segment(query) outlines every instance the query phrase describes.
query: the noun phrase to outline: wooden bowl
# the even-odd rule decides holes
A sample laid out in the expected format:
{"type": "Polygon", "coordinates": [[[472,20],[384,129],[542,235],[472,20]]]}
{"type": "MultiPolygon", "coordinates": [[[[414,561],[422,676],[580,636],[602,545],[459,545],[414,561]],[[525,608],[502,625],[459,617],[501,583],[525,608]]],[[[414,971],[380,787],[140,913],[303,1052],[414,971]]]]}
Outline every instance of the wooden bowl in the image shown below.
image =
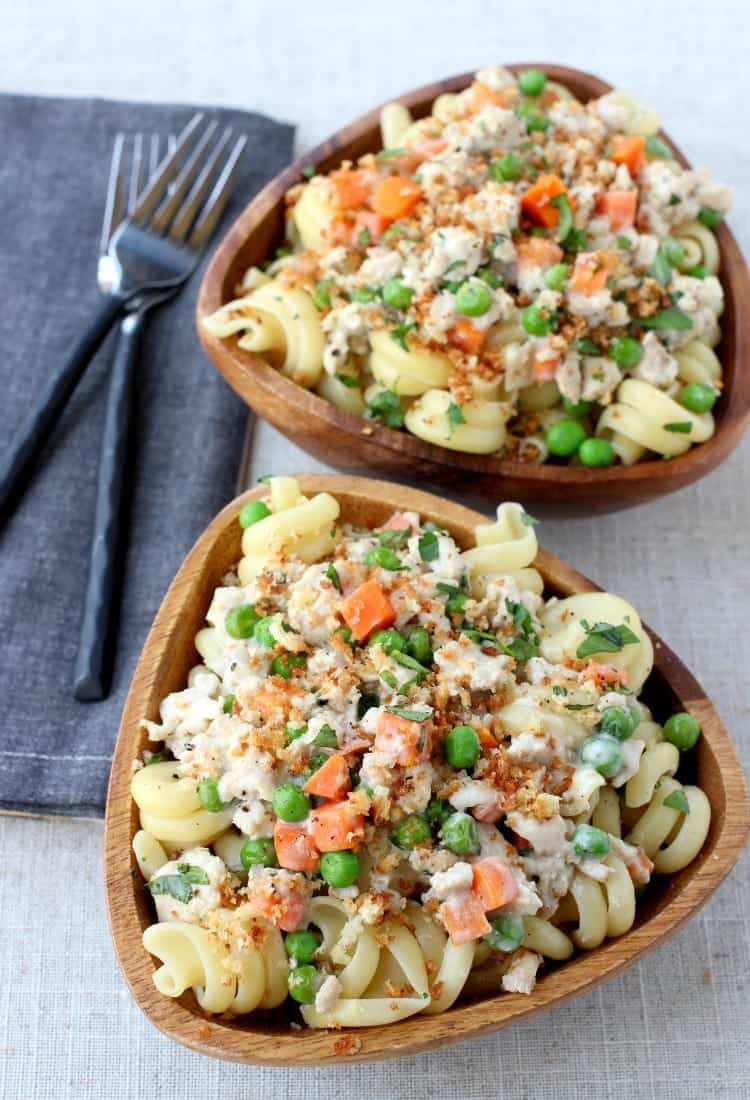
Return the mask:
{"type": "MultiPolygon", "coordinates": [[[[750,418],[750,328],[741,315],[750,301],[750,278],[735,239],[725,224],[718,228],[726,306],[722,319],[723,338],[719,350],[726,388],[716,410],[716,433],[710,440],[667,462],[662,459],[600,469],[561,465],[530,466],[514,460],[452,451],[343,411],[283,376],[257,355],[238,348],[237,337],[222,341],[204,331],[201,321],[235,296],[235,289],[246,269],[265,260],[283,237],[284,193],[301,180],[303,169],[310,164],[323,172],[380,147],[378,108],[349,125],[283,171],[249,204],[221,243],[205,275],[197,307],[198,336],[209,358],[243,400],[295,443],[323,461],[349,471],[373,470],[395,477],[429,481],[486,497],[549,502],[564,512],[610,511],[642,503],[683,487],[710,472],[735,447],[750,418]]],[[[583,102],[612,90],[610,85],[587,73],[560,66],[540,65],[550,78],[566,84],[583,102]]],[[[436,95],[463,89],[473,77],[464,73],[399,97],[417,118],[427,114],[436,95]]],[[[662,135],[683,165],[689,164],[666,135],[662,135]]],[[[515,72],[527,66],[511,65],[515,72]]]]}
{"type": "MultiPolygon", "coordinates": [[[[128,696],[113,759],[105,824],[105,875],[108,910],[116,952],[127,982],[139,1006],[160,1030],[195,1050],[229,1060],[278,1065],[327,1065],[346,1055],[357,1061],[384,1059],[418,1052],[489,1032],[564,1001],[609,978],[669,936],[703,904],[735,864],[747,836],[750,807],[740,764],[728,735],[716,711],[690,673],[654,633],[655,666],[642,697],[663,721],[674,709],[687,709],[699,719],[704,732],[690,763],[712,806],[712,823],[703,850],[692,864],[672,877],[657,879],[630,932],[543,975],[532,995],[511,994],[460,1003],[441,1016],[414,1017],[385,1027],[332,1032],[291,1029],[289,1016],[279,1015],[217,1018],[204,1015],[190,991],[176,1001],[163,996],[153,986],[154,961],[141,944],[142,931],[155,917],[130,845],[138,826],[138,813],[130,795],[131,764],[147,744],[140,719],[156,719],[161,698],[185,685],[188,671],[198,660],[193,640],[204,619],[214,589],[240,554],[240,530],[236,515],[244,502],[261,496],[262,486],[235,500],[215,518],[189,554],[168,591],[146,641],[128,696]]],[[[328,491],[338,498],[344,520],[367,526],[380,524],[396,509],[412,509],[449,530],[463,548],[473,545],[475,524],[487,521],[485,516],[431,495],[394,484],[344,476],[312,476],[299,478],[305,493],[328,491]]],[[[590,581],[541,549],[536,562],[549,591],[562,595],[598,590],[590,581]]]]}

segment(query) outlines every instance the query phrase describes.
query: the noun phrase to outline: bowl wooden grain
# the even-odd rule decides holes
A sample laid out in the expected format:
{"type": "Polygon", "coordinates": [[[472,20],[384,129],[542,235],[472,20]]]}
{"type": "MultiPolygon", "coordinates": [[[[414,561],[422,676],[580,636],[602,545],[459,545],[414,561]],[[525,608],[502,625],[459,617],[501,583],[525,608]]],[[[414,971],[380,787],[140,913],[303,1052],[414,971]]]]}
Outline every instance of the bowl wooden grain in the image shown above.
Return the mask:
{"type": "MultiPolygon", "coordinates": [[[[142,718],[156,719],[161,698],[184,686],[189,669],[198,661],[193,636],[202,625],[214,589],[240,555],[240,530],[236,517],[242,504],[263,494],[263,486],[236,499],[215,518],[189,554],[168,591],[146,641],[128,694],[113,760],[105,823],[105,876],[108,911],[117,957],[133,996],[150,1020],[164,1033],[198,1051],[229,1060],[277,1065],[327,1065],[346,1056],[358,1062],[389,1058],[422,1051],[486,1033],[560,1003],[616,974],[678,929],[710,896],[737,860],[747,836],[750,811],[742,770],[728,735],[716,711],[691,674],[661,640],[650,632],[655,645],[655,666],[642,697],[662,720],[675,709],[687,709],[699,719],[704,733],[690,762],[712,805],[712,823],[704,848],[694,862],[679,874],[660,880],[643,903],[632,931],[545,974],[531,995],[510,994],[458,1004],[443,1015],[413,1018],[385,1027],[343,1032],[294,1030],[284,1015],[240,1019],[206,1017],[190,992],[175,1001],[160,995],[152,984],[155,963],[141,944],[141,934],[154,915],[130,845],[138,827],[137,810],[130,796],[131,764],[148,743],[139,725],[142,718]]],[[[382,523],[396,509],[411,509],[450,530],[462,548],[473,545],[474,526],[487,517],[426,493],[390,483],[352,477],[320,475],[299,478],[305,493],[329,491],[339,500],[344,520],[370,527],[382,523]]],[[[597,590],[593,583],[541,549],[536,562],[549,591],[562,595],[597,590]]]]}
{"type": "MultiPolygon", "coordinates": [[[[322,172],[379,147],[379,107],[347,126],[282,172],[249,204],[219,246],[204,277],[196,312],[199,338],[213,364],[246,403],[298,445],[322,461],[349,471],[371,470],[416,481],[424,480],[486,497],[548,502],[566,513],[608,511],[635,505],[676,490],[706,475],[722,461],[737,444],[750,418],[750,329],[745,312],[750,306],[750,281],[747,268],[733,235],[723,223],[718,229],[726,307],[722,319],[723,338],[719,350],[726,388],[716,410],[716,435],[677,458],[599,469],[562,465],[530,466],[514,460],[455,452],[347,413],[283,376],[260,357],[237,347],[237,337],[222,341],[203,330],[202,320],[235,296],[235,289],[246,269],[265,260],[283,237],[284,193],[302,179],[302,169],[311,164],[322,172]]],[[[593,75],[570,68],[541,64],[548,76],[568,86],[584,102],[611,90],[611,86],[593,75]]],[[[462,74],[409,93],[399,98],[418,118],[427,114],[436,95],[461,89],[469,83],[473,74],[462,74]]],[[[667,136],[662,134],[682,165],[689,164],[667,136]]],[[[510,65],[515,72],[527,66],[510,65]]]]}

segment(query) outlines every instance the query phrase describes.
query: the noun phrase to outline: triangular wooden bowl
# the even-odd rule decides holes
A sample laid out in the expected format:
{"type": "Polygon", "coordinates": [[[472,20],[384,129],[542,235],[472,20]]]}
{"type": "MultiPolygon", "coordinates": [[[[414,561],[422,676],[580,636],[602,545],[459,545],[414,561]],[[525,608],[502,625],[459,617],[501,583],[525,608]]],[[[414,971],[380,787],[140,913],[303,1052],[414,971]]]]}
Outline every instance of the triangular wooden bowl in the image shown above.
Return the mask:
{"type": "MultiPolygon", "coordinates": [[[[188,670],[198,661],[193,639],[204,620],[214,588],[240,555],[239,509],[245,501],[258,498],[266,491],[262,486],[234,500],[214,519],[186,558],[167,593],[144,646],[126,702],[113,760],[106,815],[104,855],[107,903],[115,948],[124,976],[137,1003],[159,1029],[195,1050],[225,1059],[275,1065],[329,1064],[345,1055],[360,1061],[390,1058],[434,1048],[499,1029],[513,1021],[550,1008],[611,977],[676,931],[708,898],[736,862],[747,836],[750,810],[742,770],[730,738],[710,700],[674,653],[654,633],[655,667],[642,697],[663,720],[675,709],[687,709],[699,719],[704,731],[694,754],[695,780],[704,788],[712,805],[712,823],[704,848],[694,862],[679,874],[659,880],[630,932],[543,975],[532,995],[509,994],[459,1004],[441,1016],[419,1016],[385,1027],[344,1033],[292,1029],[288,1017],[217,1018],[204,1016],[191,992],[174,1001],[159,994],[151,981],[156,964],[140,943],[143,929],[155,919],[130,844],[138,827],[137,812],[130,796],[131,764],[148,743],[139,725],[142,718],[156,719],[161,698],[185,685],[188,670]]],[[[328,491],[338,499],[344,520],[368,527],[379,525],[396,509],[410,509],[449,529],[463,549],[474,545],[473,528],[487,517],[429,494],[398,485],[352,476],[300,476],[304,493],[328,491]]],[[[598,590],[596,585],[542,549],[536,562],[549,592],[561,595],[598,590]]]]}
{"type": "MultiPolygon", "coordinates": [[[[283,171],[247,206],[219,246],[204,277],[197,308],[198,334],[205,351],[226,380],[249,406],[307,452],[348,472],[371,471],[451,486],[454,491],[525,501],[544,501],[560,512],[589,514],[592,510],[609,511],[635,505],[681,488],[706,475],[722,461],[737,444],[750,419],[750,330],[744,313],[750,306],[750,277],[736,241],[724,223],[717,228],[722,260],[721,277],[727,305],[721,320],[722,340],[718,350],[724,373],[724,391],[716,410],[716,433],[708,441],[669,461],[660,459],[599,469],[568,465],[529,466],[514,460],[454,452],[339,410],[329,402],[289,380],[258,356],[237,347],[237,338],[221,340],[206,333],[201,321],[235,296],[235,289],[247,267],[264,262],[283,238],[285,190],[303,179],[303,169],[312,164],[322,172],[380,147],[379,107],[347,126],[283,171]]],[[[548,76],[568,86],[584,102],[612,90],[610,85],[590,74],[570,68],[541,64],[548,76]]],[[[473,74],[461,74],[398,97],[418,118],[427,114],[436,95],[468,86],[473,74]]],[[[663,134],[681,164],[689,164],[670,139],[663,134]]],[[[515,72],[527,66],[510,65],[515,72]]]]}

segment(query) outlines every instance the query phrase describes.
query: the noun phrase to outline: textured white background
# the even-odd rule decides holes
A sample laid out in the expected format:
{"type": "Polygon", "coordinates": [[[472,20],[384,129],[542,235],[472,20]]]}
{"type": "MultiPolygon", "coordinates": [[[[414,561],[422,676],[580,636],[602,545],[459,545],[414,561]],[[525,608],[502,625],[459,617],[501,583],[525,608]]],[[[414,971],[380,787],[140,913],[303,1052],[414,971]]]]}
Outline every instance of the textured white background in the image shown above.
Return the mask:
{"type": "MultiPolygon", "coordinates": [[[[689,1100],[706,1096],[744,1100],[750,1095],[748,1032],[750,879],[747,858],[699,917],[640,967],[556,1012],[488,1038],[403,1062],[328,1070],[263,1070],[214,1062],[178,1048],[156,1032],[131,1003],[112,956],[101,893],[101,823],[0,819],[0,1100],[31,1100],[219,1097],[223,1100],[263,1097],[470,1100],[622,1100],[689,1100]]],[[[339,0],[303,4],[282,0],[131,0],[129,4],[100,0],[3,0],[0,39],[0,91],[190,101],[247,107],[298,123],[300,151],[379,100],[429,80],[495,61],[556,60],[599,73],[658,107],[666,126],[689,156],[738,189],[732,224],[746,252],[750,249],[750,156],[748,138],[750,15],[746,0],[654,0],[497,3],[385,0],[370,6],[339,0]]],[[[596,580],[634,600],[645,617],[685,659],[711,694],[745,755],[750,749],[748,690],[750,598],[748,440],[719,472],[665,501],[596,521],[546,522],[542,542],[596,580]]],[[[255,474],[320,468],[263,424],[255,434],[255,474]]]]}

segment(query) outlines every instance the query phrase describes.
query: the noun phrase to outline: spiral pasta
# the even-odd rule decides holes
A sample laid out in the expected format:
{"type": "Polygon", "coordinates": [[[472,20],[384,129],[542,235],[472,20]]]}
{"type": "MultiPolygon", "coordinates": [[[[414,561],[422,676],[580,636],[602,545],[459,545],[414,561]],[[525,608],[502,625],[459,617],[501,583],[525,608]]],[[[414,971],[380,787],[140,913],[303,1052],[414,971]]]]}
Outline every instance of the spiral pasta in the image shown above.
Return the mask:
{"type": "Polygon", "coordinates": [[[654,386],[640,379],[630,378],[622,382],[617,392],[617,401],[604,411],[597,424],[597,436],[609,439],[625,464],[631,464],[647,450],[663,456],[675,456],[685,453],[693,443],[703,442],[715,434],[714,418],[710,412],[695,414],[654,386]]]}
{"type": "Polygon", "coordinates": [[[172,762],[159,762],[135,771],[131,785],[132,796],[139,809],[142,830],[163,845],[187,847],[209,843],[219,837],[229,826],[232,816],[229,811],[211,813],[203,808],[194,783],[177,775],[172,762]]]}
{"type": "Polygon", "coordinates": [[[405,416],[406,427],[418,437],[450,449],[466,453],[487,454],[500,451],[506,436],[505,422],[509,414],[509,407],[499,402],[476,400],[463,404],[460,409],[460,423],[453,423],[450,411],[458,408],[447,390],[432,389],[426,392],[411,406],[405,416]]]}
{"type": "Polygon", "coordinates": [[[476,547],[463,553],[462,559],[467,570],[471,588],[481,594],[488,581],[503,575],[511,575],[522,588],[540,595],[544,587],[541,575],[532,566],[537,554],[538,545],[534,528],[522,506],[518,504],[505,502],[497,507],[497,522],[478,526],[475,530],[476,547]]]}
{"type": "Polygon", "coordinates": [[[452,367],[449,359],[444,355],[414,348],[404,349],[384,331],[375,331],[370,336],[371,349],[370,368],[376,381],[400,396],[413,396],[444,387],[448,381],[452,367]]]}

